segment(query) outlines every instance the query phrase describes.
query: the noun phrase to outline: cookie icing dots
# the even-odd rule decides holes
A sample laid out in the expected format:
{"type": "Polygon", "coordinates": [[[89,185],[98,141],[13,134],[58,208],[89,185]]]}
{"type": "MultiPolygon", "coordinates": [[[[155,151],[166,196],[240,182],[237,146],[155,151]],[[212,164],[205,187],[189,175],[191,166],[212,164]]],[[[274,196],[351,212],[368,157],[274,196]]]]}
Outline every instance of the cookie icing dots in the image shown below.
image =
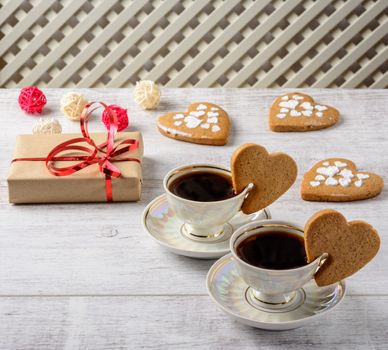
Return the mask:
{"type": "Polygon", "coordinates": [[[329,108],[322,105],[317,104],[313,104],[308,101],[304,101],[305,97],[301,95],[295,94],[290,97],[288,95],[282,96],[279,103],[278,102],[279,111],[276,115],[277,118],[282,119],[286,118],[287,116],[296,117],[302,117],[300,116],[309,117],[315,116],[321,119],[324,115],[323,112],[329,108]]]}
{"type": "Polygon", "coordinates": [[[176,126],[180,126],[184,124],[187,128],[192,129],[199,127],[205,129],[209,129],[215,133],[219,132],[221,129],[219,125],[217,125],[219,122],[218,118],[219,116],[219,108],[213,107],[208,108],[208,106],[204,104],[199,104],[194,111],[190,111],[188,115],[181,113],[175,114],[172,118],[175,120],[173,124],[176,126]],[[206,117],[208,119],[203,119],[202,117],[206,117]]]}
{"type": "Polygon", "coordinates": [[[158,131],[164,136],[181,141],[207,145],[222,146],[227,143],[231,124],[228,114],[222,107],[208,102],[199,102],[189,104],[185,110],[173,112],[169,112],[158,117],[157,125],[158,131]]]}
{"type": "Polygon", "coordinates": [[[184,117],[184,120],[186,127],[191,129],[194,128],[198,127],[200,125],[202,121],[196,117],[191,115],[184,117]]]}
{"type": "Polygon", "coordinates": [[[203,104],[199,104],[197,107],[197,110],[206,110],[207,108],[207,106],[203,104]]]}
{"type": "Polygon", "coordinates": [[[348,164],[344,162],[338,161],[334,161],[331,165],[329,161],[325,161],[315,170],[316,174],[315,179],[309,182],[311,187],[317,187],[322,185],[329,186],[335,186],[348,187],[352,185],[352,184],[357,187],[361,187],[363,184],[363,180],[368,179],[370,175],[362,173],[354,173],[351,169],[347,168],[348,164]]]}

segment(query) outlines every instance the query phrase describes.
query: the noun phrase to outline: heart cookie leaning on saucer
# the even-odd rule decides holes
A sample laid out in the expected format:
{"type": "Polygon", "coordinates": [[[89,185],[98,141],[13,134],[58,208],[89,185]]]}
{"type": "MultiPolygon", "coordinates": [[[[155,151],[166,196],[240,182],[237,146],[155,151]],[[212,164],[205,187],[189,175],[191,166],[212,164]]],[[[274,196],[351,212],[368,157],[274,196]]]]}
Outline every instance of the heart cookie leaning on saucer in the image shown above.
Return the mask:
{"type": "Polygon", "coordinates": [[[323,201],[340,202],[360,200],[375,197],[382,191],[384,185],[383,180],[379,175],[370,172],[358,171],[356,165],[350,160],[342,158],[330,158],[317,163],[308,171],[304,175],[301,187],[301,198],[308,201],[323,201]]]}
{"type": "Polygon", "coordinates": [[[355,273],[368,263],[378,252],[380,245],[380,239],[376,230],[369,224],[363,221],[355,221],[347,222],[346,218],[340,213],[334,210],[327,209],[318,212],[311,217],[307,222],[304,229],[304,236],[305,246],[308,262],[310,262],[324,253],[328,253],[328,257],[315,275],[315,280],[318,286],[325,286],[339,281],[355,273]]]}
{"type": "Polygon", "coordinates": [[[338,110],[330,106],[316,103],[312,97],[308,95],[300,93],[290,93],[277,97],[270,108],[269,117],[269,125],[271,130],[276,132],[297,131],[308,131],[317,130],[329,127],[337,123],[340,118],[340,114],[338,110]]]}
{"type": "Polygon", "coordinates": [[[265,208],[276,200],[289,189],[296,179],[297,173],[297,166],[294,160],[289,155],[280,152],[268,153],[266,149],[262,146],[254,144],[243,144],[233,154],[231,160],[231,167],[233,187],[236,193],[241,193],[249,183],[254,183],[254,188],[250,191],[241,208],[245,214],[249,214],[265,208]]]}
{"type": "Polygon", "coordinates": [[[227,143],[230,126],[228,114],[220,107],[215,104],[204,102],[190,104],[186,112],[170,112],[160,117],[157,124],[160,133],[168,137],[188,142],[210,145],[224,145],[227,143]]]}

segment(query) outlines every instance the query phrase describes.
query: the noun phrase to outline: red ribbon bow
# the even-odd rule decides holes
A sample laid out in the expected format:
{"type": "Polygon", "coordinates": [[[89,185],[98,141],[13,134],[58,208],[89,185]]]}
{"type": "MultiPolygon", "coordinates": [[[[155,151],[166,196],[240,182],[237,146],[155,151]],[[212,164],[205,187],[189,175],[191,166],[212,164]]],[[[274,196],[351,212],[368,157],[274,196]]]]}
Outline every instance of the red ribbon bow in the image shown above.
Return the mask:
{"type": "Polygon", "coordinates": [[[112,177],[117,178],[121,176],[121,170],[111,162],[133,161],[140,162],[140,160],[135,158],[115,158],[122,154],[139,148],[139,140],[127,139],[122,141],[116,145],[114,140],[118,127],[118,121],[116,113],[105,104],[101,102],[91,102],[85,106],[81,114],[80,121],[81,130],[83,137],[71,139],[60,144],[53,148],[49,153],[46,158],[17,158],[12,161],[27,160],[41,160],[45,161],[47,169],[55,176],[67,176],[79,171],[93,164],[98,164],[100,172],[105,174],[106,197],[108,202],[112,202],[112,177]],[[90,136],[88,131],[87,124],[90,114],[100,107],[96,107],[90,110],[89,107],[96,103],[100,104],[109,115],[109,127],[107,140],[98,146],[90,136]],[[78,163],[65,167],[59,167],[55,166],[55,161],[79,161],[78,163]],[[87,155],[71,156],[59,156],[63,152],[70,152],[68,151],[83,152],[87,155]],[[80,145],[82,143],[87,145],[80,145]]]}

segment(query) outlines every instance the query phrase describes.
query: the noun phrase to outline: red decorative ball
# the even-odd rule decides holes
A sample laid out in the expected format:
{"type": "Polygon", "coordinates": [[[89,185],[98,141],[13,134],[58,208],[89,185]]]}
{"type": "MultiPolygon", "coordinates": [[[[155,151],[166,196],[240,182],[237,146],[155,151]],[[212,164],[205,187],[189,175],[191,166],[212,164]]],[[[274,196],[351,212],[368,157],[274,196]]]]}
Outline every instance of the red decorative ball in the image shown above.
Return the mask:
{"type": "Polygon", "coordinates": [[[42,91],[38,88],[34,86],[28,86],[21,89],[18,101],[20,108],[28,113],[41,113],[43,108],[47,102],[46,97],[42,91]]]}
{"type": "MultiPolygon", "coordinates": [[[[127,110],[120,107],[120,106],[112,104],[112,105],[107,106],[116,113],[118,120],[118,131],[121,131],[127,128],[129,123],[128,119],[127,110]]],[[[106,128],[109,130],[110,120],[108,112],[105,109],[102,115],[102,120],[106,128]]]]}

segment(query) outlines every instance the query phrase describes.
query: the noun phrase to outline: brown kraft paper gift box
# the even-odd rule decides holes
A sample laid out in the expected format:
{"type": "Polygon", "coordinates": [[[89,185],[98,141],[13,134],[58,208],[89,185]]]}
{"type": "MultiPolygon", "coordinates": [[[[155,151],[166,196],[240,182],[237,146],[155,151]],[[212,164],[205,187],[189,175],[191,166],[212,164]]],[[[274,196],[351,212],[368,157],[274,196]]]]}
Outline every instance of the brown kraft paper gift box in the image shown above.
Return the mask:
{"type": "MultiPolygon", "coordinates": [[[[105,174],[99,171],[99,164],[93,164],[73,174],[66,176],[56,176],[50,173],[46,166],[45,161],[20,160],[12,163],[8,178],[9,203],[65,203],[88,202],[106,202],[105,174]]],[[[140,199],[141,191],[141,163],[134,161],[115,162],[111,162],[120,169],[121,176],[117,178],[112,177],[112,193],[113,202],[136,201],[140,199]]],[[[24,158],[46,157],[53,148],[63,142],[80,136],[80,134],[38,134],[36,135],[19,135],[16,140],[15,150],[13,159],[24,158]]],[[[141,160],[143,149],[142,137],[140,132],[118,132],[115,137],[115,145],[126,139],[134,139],[139,140],[139,148],[118,156],[117,158],[131,157],[141,160]]],[[[98,146],[107,140],[107,133],[92,133],[91,137],[98,146]]],[[[65,167],[78,163],[73,161],[56,161],[54,166],[65,167]]],[[[61,153],[61,155],[85,155],[74,151],[70,153],[61,153]]]]}

